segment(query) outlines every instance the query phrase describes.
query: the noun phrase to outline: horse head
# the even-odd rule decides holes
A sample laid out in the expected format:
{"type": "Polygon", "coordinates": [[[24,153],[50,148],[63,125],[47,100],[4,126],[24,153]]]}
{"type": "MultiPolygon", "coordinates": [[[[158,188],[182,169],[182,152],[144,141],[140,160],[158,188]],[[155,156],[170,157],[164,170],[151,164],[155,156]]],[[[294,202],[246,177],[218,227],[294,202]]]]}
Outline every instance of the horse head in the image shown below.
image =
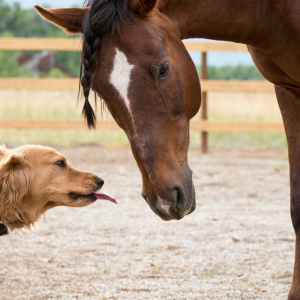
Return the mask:
{"type": "Polygon", "coordinates": [[[46,9],[36,6],[37,10],[44,18],[71,33],[83,33],[83,47],[82,58],[83,70],[82,83],[85,100],[83,112],[90,128],[95,126],[95,115],[88,100],[91,89],[103,99],[113,117],[126,134],[128,138],[143,179],[143,188],[142,195],[153,211],[164,220],[180,219],[195,210],[195,192],[187,157],[189,142],[189,121],[199,110],[201,99],[200,84],[196,69],[181,39],[180,20],[173,21],[159,9],[157,0],[91,0],[85,8],[46,9]]]}

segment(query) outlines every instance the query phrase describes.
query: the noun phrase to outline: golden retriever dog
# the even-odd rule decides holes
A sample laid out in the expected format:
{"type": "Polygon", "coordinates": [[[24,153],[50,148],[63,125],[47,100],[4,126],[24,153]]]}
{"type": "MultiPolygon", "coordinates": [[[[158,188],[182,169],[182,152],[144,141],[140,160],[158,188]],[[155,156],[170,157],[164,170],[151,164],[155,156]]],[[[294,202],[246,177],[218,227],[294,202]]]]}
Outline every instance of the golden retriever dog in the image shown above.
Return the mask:
{"type": "Polygon", "coordinates": [[[51,148],[39,146],[25,146],[12,150],[7,149],[4,147],[0,147],[0,236],[8,233],[7,227],[11,230],[26,228],[30,229],[35,222],[48,210],[57,206],[83,207],[93,203],[98,199],[102,199],[117,203],[115,199],[100,191],[104,183],[102,179],[93,174],[75,169],[71,166],[63,155],[51,148]]]}

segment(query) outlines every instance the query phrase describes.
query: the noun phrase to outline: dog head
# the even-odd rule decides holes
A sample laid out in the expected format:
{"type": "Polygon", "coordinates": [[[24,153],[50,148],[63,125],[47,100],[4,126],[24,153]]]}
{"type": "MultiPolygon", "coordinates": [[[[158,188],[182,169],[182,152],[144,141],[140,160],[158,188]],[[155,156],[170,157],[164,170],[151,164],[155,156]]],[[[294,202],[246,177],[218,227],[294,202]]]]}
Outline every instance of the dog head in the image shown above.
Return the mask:
{"type": "Polygon", "coordinates": [[[105,199],[115,202],[115,200],[106,194],[99,192],[104,183],[102,179],[93,174],[78,170],[72,167],[64,156],[53,149],[47,147],[35,146],[25,146],[14,150],[1,149],[0,154],[0,215],[4,220],[5,223],[11,230],[23,228],[29,228],[48,210],[57,206],[81,207],[86,206],[94,202],[98,199],[105,199]]]}

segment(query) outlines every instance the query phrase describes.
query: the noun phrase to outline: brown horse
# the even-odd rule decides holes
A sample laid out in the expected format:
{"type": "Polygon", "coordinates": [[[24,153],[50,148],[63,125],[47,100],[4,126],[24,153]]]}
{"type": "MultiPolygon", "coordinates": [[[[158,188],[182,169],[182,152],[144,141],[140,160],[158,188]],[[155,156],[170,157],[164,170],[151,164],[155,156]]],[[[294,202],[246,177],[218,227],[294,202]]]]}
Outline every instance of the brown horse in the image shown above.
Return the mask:
{"type": "Polygon", "coordinates": [[[201,100],[200,86],[196,70],[181,40],[189,38],[204,38],[242,43],[247,44],[250,53],[257,67],[263,76],[274,84],[285,127],[289,150],[291,190],[291,214],[296,236],[296,259],[292,285],[288,299],[300,299],[300,135],[299,131],[300,119],[300,20],[299,16],[300,2],[295,0],[282,1],[278,0],[243,0],[91,0],[85,8],[46,9],[36,6],[37,10],[44,18],[71,33],[83,33],[83,71],[82,84],[85,97],[84,113],[90,127],[95,125],[95,116],[88,101],[90,89],[94,90],[104,101],[117,122],[127,135],[143,178],[143,196],[154,212],[165,220],[180,219],[195,209],[195,195],[192,179],[192,173],[188,165],[187,158],[189,139],[189,121],[198,111],[201,100]]]}

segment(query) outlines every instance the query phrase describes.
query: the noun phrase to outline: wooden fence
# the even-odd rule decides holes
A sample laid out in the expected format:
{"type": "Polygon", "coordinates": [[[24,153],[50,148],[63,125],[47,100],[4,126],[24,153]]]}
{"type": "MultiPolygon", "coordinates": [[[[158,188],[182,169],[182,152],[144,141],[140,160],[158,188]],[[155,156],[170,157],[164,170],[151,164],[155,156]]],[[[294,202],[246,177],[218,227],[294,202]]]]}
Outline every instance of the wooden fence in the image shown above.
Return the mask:
{"type": "MultiPolygon", "coordinates": [[[[201,145],[203,154],[208,151],[208,132],[214,131],[231,132],[284,132],[283,123],[234,122],[218,122],[208,121],[207,104],[207,92],[274,92],[274,88],[272,84],[264,81],[219,81],[208,80],[207,63],[207,52],[218,51],[247,51],[246,45],[231,43],[213,43],[193,42],[189,41],[184,43],[188,51],[197,51],[202,52],[202,71],[201,69],[202,104],[201,121],[193,120],[191,123],[191,130],[200,131],[202,140],[201,145]]],[[[81,39],[73,38],[0,38],[0,50],[15,50],[30,51],[34,50],[67,51],[80,51],[81,47],[81,39]]],[[[60,79],[38,78],[0,78],[0,89],[28,89],[57,90],[78,90],[78,79],[60,79]]],[[[83,121],[75,120],[24,120],[2,119],[0,122],[0,128],[27,129],[82,129],[86,128],[83,121]]],[[[100,129],[120,129],[114,121],[106,121],[104,122],[99,122],[97,128],[100,129]]]]}

